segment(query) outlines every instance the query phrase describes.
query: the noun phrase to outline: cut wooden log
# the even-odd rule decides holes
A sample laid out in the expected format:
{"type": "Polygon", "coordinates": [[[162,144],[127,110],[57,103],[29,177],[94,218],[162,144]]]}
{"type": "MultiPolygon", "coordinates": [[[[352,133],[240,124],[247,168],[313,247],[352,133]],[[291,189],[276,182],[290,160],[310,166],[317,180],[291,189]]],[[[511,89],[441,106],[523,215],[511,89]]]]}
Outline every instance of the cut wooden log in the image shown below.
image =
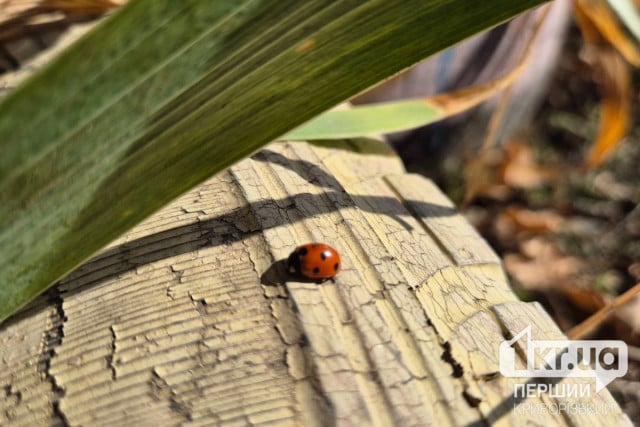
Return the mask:
{"type": "MultiPolygon", "coordinates": [[[[550,378],[543,380],[504,377],[499,372],[499,344],[531,325],[533,339],[564,339],[560,331],[538,304],[520,302],[509,288],[498,257],[432,182],[407,172],[389,147],[377,140],[347,141],[351,151],[299,142],[273,144],[189,192],[118,240],[68,276],[49,293],[0,327],[0,425],[334,425],[464,426],[489,424],[508,425],[631,425],[606,389],[595,394],[592,379],[550,378]],[[344,268],[335,281],[321,284],[297,282],[288,276],[283,262],[296,245],[314,241],[327,242],[341,253],[344,268]],[[555,393],[538,393],[523,399],[517,391],[538,383],[555,388],[555,393]],[[583,390],[587,383],[589,396],[563,397],[557,389],[583,390]]],[[[514,351],[516,368],[523,368],[526,354],[518,344],[514,351]]]]}

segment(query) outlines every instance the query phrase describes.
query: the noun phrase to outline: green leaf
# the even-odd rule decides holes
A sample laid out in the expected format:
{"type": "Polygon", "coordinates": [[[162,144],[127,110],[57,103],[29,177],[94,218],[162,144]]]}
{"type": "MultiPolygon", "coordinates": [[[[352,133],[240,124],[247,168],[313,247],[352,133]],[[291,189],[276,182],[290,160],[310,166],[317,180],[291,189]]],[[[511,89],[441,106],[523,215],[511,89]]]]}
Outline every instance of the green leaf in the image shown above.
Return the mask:
{"type": "Polygon", "coordinates": [[[316,117],[293,131],[282,136],[280,140],[322,140],[356,138],[362,136],[389,133],[408,130],[435,122],[467,110],[490,98],[514,82],[526,65],[526,61],[522,61],[506,74],[487,83],[460,89],[450,92],[423,98],[381,103],[330,110],[316,117]]]}
{"type": "Polygon", "coordinates": [[[287,140],[343,139],[375,134],[389,133],[398,131],[402,131],[426,125],[443,118],[442,110],[421,100],[411,100],[351,107],[353,108],[342,110],[331,110],[324,113],[302,126],[284,135],[280,139],[287,140]]]}
{"type": "Polygon", "coordinates": [[[188,189],[321,112],[427,56],[543,2],[539,0],[498,0],[479,2],[459,0],[401,1],[328,1],[134,0],[4,99],[0,105],[0,254],[4,266],[0,287],[0,322],[109,242],[188,189]]]}

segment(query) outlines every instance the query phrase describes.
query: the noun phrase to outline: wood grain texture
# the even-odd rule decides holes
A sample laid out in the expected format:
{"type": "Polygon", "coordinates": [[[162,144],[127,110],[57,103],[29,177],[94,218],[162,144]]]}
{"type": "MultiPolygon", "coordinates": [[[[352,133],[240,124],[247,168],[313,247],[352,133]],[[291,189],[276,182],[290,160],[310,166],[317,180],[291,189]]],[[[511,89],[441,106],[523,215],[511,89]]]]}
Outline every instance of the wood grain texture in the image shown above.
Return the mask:
{"type": "MultiPolygon", "coordinates": [[[[187,425],[346,425],[413,426],[526,425],[630,425],[605,389],[593,399],[613,408],[606,417],[592,414],[580,417],[566,413],[520,414],[513,410],[513,386],[528,380],[505,378],[498,374],[498,345],[532,321],[538,339],[563,337],[538,304],[520,303],[509,288],[498,258],[431,181],[405,172],[398,158],[382,143],[366,140],[350,142],[361,154],[298,142],[273,144],[189,192],[134,229],[61,281],[54,289],[0,327],[0,425],[23,426],[46,425],[187,425]],[[310,241],[328,242],[342,254],[343,270],[336,281],[322,284],[293,282],[286,274],[283,261],[295,246],[310,241]]],[[[552,403],[556,400],[542,395],[536,403],[552,403]]]]}

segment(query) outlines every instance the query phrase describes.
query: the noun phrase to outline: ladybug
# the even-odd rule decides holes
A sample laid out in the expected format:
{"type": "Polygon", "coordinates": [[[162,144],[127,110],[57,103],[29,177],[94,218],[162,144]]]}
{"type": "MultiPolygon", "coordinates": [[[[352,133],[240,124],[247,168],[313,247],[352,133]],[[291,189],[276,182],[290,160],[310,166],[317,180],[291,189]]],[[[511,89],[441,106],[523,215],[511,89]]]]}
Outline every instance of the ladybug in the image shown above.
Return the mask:
{"type": "Polygon", "coordinates": [[[340,257],[337,251],[329,245],[321,243],[310,243],[298,247],[292,252],[288,259],[287,264],[289,272],[320,283],[333,278],[337,275],[341,268],[341,262],[340,257]]]}

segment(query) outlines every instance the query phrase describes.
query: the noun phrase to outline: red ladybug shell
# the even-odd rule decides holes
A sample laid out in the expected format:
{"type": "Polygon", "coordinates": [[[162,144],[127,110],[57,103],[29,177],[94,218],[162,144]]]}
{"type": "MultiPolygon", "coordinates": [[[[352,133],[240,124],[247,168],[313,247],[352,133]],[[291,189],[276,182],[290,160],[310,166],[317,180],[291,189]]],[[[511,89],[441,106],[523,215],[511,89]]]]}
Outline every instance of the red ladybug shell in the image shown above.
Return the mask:
{"type": "Polygon", "coordinates": [[[322,281],[330,279],[337,275],[341,268],[341,262],[340,257],[337,251],[329,245],[321,243],[310,243],[298,247],[292,252],[288,259],[288,264],[289,272],[293,274],[298,274],[308,279],[322,281]]]}

